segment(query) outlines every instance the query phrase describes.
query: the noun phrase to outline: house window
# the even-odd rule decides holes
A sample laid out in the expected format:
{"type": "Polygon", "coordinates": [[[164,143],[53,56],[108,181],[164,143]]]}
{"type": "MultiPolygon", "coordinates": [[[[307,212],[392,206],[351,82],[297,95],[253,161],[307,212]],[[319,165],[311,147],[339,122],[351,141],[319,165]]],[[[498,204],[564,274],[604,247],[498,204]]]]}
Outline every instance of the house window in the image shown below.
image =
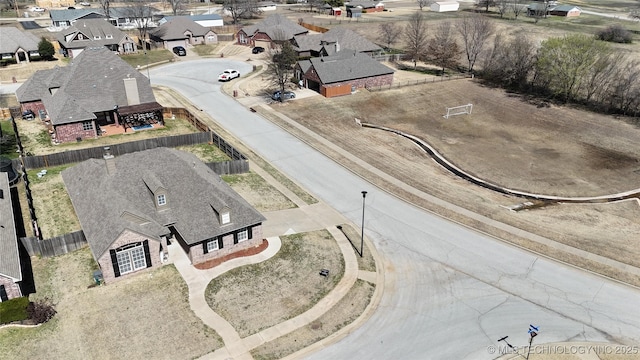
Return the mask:
{"type": "Polygon", "coordinates": [[[248,231],[246,230],[242,230],[244,231],[240,231],[237,235],[238,242],[240,242],[245,241],[249,239],[248,235],[248,231]]]}
{"type": "Polygon", "coordinates": [[[158,206],[161,206],[166,204],[166,198],[164,194],[162,194],[157,196],[157,202],[158,206]]]}
{"type": "Polygon", "coordinates": [[[8,301],[8,296],[4,285],[0,285],[0,302],[8,301]]]}
{"type": "Polygon", "coordinates": [[[144,249],[141,243],[136,243],[116,251],[118,269],[119,268],[120,275],[122,275],[134,271],[142,269],[147,267],[144,251],[144,249]]]}
{"type": "Polygon", "coordinates": [[[82,123],[83,129],[84,131],[93,130],[93,122],[91,121],[86,121],[82,123]]]}
{"type": "Polygon", "coordinates": [[[106,34],[106,39],[113,39],[113,36],[109,34],[107,36],[106,34]]]}
{"type": "Polygon", "coordinates": [[[212,239],[214,240],[209,240],[207,243],[207,252],[209,252],[214,251],[219,249],[219,246],[218,239],[212,239]]]}
{"type": "Polygon", "coordinates": [[[99,40],[102,38],[99,36],[94,36],[94,40],[99,40]]]}
{"type": "Polygon", "coordinates": [[[230,223],[230,213],[228,212],[226,212],[222,214],[221,218],[222,224],[226,224],[230,223]]]}

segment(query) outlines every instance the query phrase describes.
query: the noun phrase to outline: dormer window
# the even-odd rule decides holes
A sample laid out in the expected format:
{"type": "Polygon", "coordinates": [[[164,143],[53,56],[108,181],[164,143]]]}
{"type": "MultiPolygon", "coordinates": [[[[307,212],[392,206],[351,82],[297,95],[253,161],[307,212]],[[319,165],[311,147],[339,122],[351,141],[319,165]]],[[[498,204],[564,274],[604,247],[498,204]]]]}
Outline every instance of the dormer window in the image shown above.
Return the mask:
{"type": "Polygon", "coordinates": [[[94,40],[100,40],[101,38],[101,37],[96,35],[95,37],[94,35],[94,40]]]}
{"type": "Polygon", "coordinates": [[[228,211],[221,213],[221,222],[223,225],[226,224],[230,223],[230,212],[228,211]]]}
{"type": "Polygon", "coordinates": [[[157,196],[157,205],[160,206],[166,205],[166,196],[163,194],[161,194],[157,196]]]}
{"type": "Polygon", "coordinates": [[[107,36],[106,34],[106,39],[113,39],[113,36],[109,34],[107,36]]]}

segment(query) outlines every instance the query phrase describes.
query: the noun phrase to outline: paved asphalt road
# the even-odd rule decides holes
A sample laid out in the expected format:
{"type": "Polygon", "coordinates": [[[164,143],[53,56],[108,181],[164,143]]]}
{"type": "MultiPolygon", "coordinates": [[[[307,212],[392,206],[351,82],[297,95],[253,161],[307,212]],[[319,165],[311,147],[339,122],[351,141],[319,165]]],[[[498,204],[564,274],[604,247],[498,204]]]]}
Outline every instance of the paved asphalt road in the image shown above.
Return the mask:
{"type": "Polygon", "coordinates": [[[366,233],[385,259],[385,290],[379,308],[365,324],[337,343],[307,357],[314,359],[493,359],[497,354],[489,353],[488,346],[497,344],[497,339],[508,335],[511,344],[521,346],[527,344],[529,323],[542,328],[535,343],[570,341],[600,341],[636,345],[640,343],[640,291],[518,249],[418,209],[382,192],[220,92],[216,76],[224,68],[236,68],[243,74],[249,73],[250,65],[225,59],[209,59],[172,64],[151,70],[151,83],[173,87],[211,115],[229,131],[316,196],[332,206],[356,224],[360,224],[362,211],[361,189],[369,191],[366,207],[366,233]]]}

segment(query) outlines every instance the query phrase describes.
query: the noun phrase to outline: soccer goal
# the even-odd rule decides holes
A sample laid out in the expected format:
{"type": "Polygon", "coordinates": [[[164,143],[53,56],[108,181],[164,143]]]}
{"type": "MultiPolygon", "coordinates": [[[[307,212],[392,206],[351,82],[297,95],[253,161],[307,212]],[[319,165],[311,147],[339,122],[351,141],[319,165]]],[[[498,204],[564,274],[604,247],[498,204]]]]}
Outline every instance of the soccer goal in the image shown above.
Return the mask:
{"type": "Polygon", "coordinates": [[[465,114],[471,114],[472,112],[473,104],[469,104],[460,106],[452,107],[446,107],[447,113],[443,116],[448,119],[451,116],[465,114]]]}

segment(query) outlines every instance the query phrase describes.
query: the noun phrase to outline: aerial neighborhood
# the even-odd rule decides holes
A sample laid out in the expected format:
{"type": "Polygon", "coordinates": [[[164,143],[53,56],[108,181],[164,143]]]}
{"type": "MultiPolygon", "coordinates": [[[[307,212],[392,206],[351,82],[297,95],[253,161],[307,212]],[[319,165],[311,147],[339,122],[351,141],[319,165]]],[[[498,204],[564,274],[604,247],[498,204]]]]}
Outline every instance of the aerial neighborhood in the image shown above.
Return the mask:
{"type": "Polygon", "coordinates": [[[0,35],[0,358],[265,359],[464,359],[556,359],[567,353],[578,359],[630,359],[640,357],[640,242],[640,146],[640,3],[636,0],[614,2],[442,0],[373,1],[311,0],[196,2],[129,2],[50,0],[23,0],[1,6],[0,35]]]}

